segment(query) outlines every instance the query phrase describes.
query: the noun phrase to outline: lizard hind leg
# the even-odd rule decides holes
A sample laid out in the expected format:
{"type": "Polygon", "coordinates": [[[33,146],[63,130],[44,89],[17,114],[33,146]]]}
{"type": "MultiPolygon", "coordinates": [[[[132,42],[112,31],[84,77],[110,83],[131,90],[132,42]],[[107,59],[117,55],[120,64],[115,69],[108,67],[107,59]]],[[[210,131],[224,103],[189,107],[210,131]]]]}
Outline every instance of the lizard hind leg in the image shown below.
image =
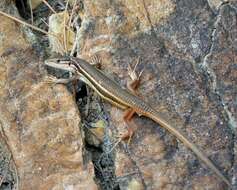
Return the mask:
{"type": "Polygon", "coordinates": [[[136,129],[137,128],[133,122],[131,121],[134,114],[136,113],[134,109],[130,108],[128,108],[125,112],[123,118],[125,122],[126,123],[128,128],[127,133],[122,134],[121,137],[122,140],[127,141],[128,145],[131,141],[132,137],[133,136],[136,129]]]}

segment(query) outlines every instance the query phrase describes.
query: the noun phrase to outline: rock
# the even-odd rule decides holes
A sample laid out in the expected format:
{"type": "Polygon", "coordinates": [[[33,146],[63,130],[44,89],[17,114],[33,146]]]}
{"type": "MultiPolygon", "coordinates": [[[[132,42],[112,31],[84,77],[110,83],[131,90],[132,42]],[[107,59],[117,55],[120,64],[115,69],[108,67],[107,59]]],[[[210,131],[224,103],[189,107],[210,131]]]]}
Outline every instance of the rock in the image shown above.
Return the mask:
{"type": "Polygon", "coordinates": [[[102,120],[100,120],[95,123],[94,122],[94,126],[87,130],[91,131],[86,134],[90,134],[90,137],[89,135],[86,137],[87,141],[87,143],[96,147],[100,147],[99,146],[103,140],[105,133],[105,129],[106,125],[104,121],[102,120]]]}
{"type": "Polygon", "coordinates": [[[92,177],[93,175],[92,167],[90,170],[83,170],[81,151],[81,143],[79,126],[80,120],[78,109],[71,95],[63,85],[51,86],[45,82],[46,74],[45,70],[42,66],[43,64],[38,55],[34,52],[21,31],[21,26],[13,21],[3,16],[0,16],[0,54],[1,58],[0,63],[0,116],[1,130],[5,137],[9,146],[17,170],[18,178],[18,183],[15,184],[15,189],[25,189],[23,190],[34,189],[97,189],[92,177]]]}
{"type": "Polygon", "coordinates": [[[63,55],[66,52],[70,51],[73,47],[73,43],[75,40],[75,36],[74,32],[70,29],[68,29],[69,21],[70,18],[68,12],[63,11],[63,12],[58,13],[56,14],[52,14],[49,18],[49,32],[55,35],[56,36],[49,36],[49,40],[50,46],[51,51],[54,52],[59,53],[63,55]]]}
{"type": "MultiPolygon", "coordinates": [[[[136,60],[140,57],[140,63],[137,68],[137,72],[144,69],[139,93],[148,102],[159,111],[164,118],[177,128],[203,151],[228,178],[233,184],[233,188],[237,187],[236,136],[236,60],[236,1],[196,1],[188,0],[176,1],[166,0],[116,1],[102,0],[94,1],[84,0],[78,14],[82,20],[80,29],[77,34],[78,55],[88,60],[94,54],[101,56],[102,70],[119,82],[124,87],[129,79],[127,65],[134,66],[136,60]]],[[[12,22],[5,22],[3,17],[0,28],[6,30],[1,33],[0,38],[9,40],[1,40],[0,54],[3,58],[0,67],[0,119],[19,172],[22,189],[37,187],[41,189],[60,189],[64,188],[89,189],[96,188],[91,178],[93,174],[91,164],[88,171],[82,171],[82,160],[79,150],[81,146],[80,133],[77,127],[80,120],[76,106],[71,96],[62,85],[50,86],[43,83],[45,74],[36,55],[32,51],[28,51],[29,47],[22,35],[13,30],[19,28],[12,22]],[[13,41],[7,34],[16,36],[13,41]]],[[[227,189],[226,185],[220,180],[189,150],[155,122],[143,117],[136,117],[129,126],[137,129],[129,145],[122,142],[114,147],[110,139],[103,143],[92,141],[91,145],[102,147],[91,157],[94,164],[96,178],[104,189],[119,185],[120,189],[205,189],[222,190],[227,189]]],[[[123,113],[118,109],[105,103],[106,110],[110,111],[111,116],[109,120],[111,124],[110,133],[107,126],[96,131],[107,140],[110,134],[123,133],[127,131],[127,127],[123,119],[123,113]]],[[[95,121],[100,111],[91,112],[95,121]]]]}
{"type": "MultiPolygon", "coordinates": [[[[236,95],[236,64],[235,60],[236,54],[234,50],[236,39],[236,11],[234,2],[219,4],[218,2],[213,4],[213,8],[220,6],[215,15],[212,11],[207,1],[194,1],[190,0],[174,1],[151,0],[147,1],[87,1],[83,2],[85,7],[79,34],[79,55],[87,59],[94,54],[100,55],[102,62],[102,69],[109,74],[114,73],[124,87],[128,78],[127,69],[129,64],[134,66],[134,62],[139,56],[141,60],[138,70],[145,69],[142,78],[143,82],[139,93],[158,110],[167,120],[181,131],[205,153],[231,181],[234,161],[234,145],[236,141],[233,130],[236,130],[236,106],[234,102],[236,95]]],[[[120,184],[121,189],[126,189],[129,185],[129,181],[133,180],[143,184],[144,188],[151,189],[202,189],[226,189],[225,184],[200,162],[195,155],[166,131],[162,129],[155,123],[143,118],[135,120],[138,129],[130,145],[130,151],[125,151],[120,147],[116,147],[117,152],[116,161],[117,177],[124,179],[120,184]]],[[[117,108],[111,110],[112,123],[117,126],[119,130],[125,126],[121,113],[117,108]]]]}
{"type": "MultiPolygon", "coordinates": [[[[4,135],[1,131],[0,134],[0,169],[1,173],[0,178],[0,185],[1,189],[8,190],[8,189],[10,190],[14,188],[14,184],[18,183],[17,182],[17,172],[16,167],[9,148],[7,144],[7,141],[3,135],[4,135]]],[[[2,125],[0,121],[0,127],[2,125]]]]}
{"type": "Polygon", "coordinates": [[[41,0],[27,0],[27,3],[29,7],[33,7],[31,8],[34,9],[38,7],[43,1],[41,0]]]}

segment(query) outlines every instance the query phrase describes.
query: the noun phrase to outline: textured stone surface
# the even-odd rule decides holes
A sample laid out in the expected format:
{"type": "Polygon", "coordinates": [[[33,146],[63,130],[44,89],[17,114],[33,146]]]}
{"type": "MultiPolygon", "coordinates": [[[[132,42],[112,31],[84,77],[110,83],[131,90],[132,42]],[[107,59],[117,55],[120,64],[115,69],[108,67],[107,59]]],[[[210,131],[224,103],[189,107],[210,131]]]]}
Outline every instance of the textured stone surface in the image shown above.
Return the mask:
{"type": "MultiPolygon", "coordinates": [[[[0,189],[8,190],[9,189],[13,189],[15,184],[17,183],[17,172],[15,164],[13,158],[12,160],[12,155],[8,146],[6,142],[7,142],[3,135],[4,135],[1,130],[0,135],[0,189]]],[[[1,121],[0,124],[1,126],[1,121]]]]}
{"type": "MultiPolygon", "coordinates": [[[[236,116],[236,5],[234,1],[228,3],[205,1],[194,1],[190,0],[174,1],[151,0],[147,1],[121,1],[84,1],[84,11],[79,38],[80,56],[87,58],[96,53],[102,57],[102,69],[109,74],[113,73],[123,86],[129,78],[127,72],[128,65],[134,65],[134,61],[140,56],[141,60],[138,70],[144,68],[142,85],[139,92],[176,127],[181,131],[208,155],[225,175],[236,185],[236,153],[235,148],[236,116]]],[[[144,186],[148,189],[226,189],[225,185],[188,150],[165,131],[160,129],[157,124],[146,119],[135,119],[138,129],[131,143],[128,151],[124,151],[121,147],[117,149],[116,165],[118,177],[122,179],[120,184],[122,189],[126,189],[131,179],[144,186]]],[[[122,121],[122,113],[115,108],[111,112],[112,121],[119,131],[125,125],[122,121]]]]}
{"type": "Polygon", "coordinates": [[[13,161],[16,165],[18,178],[18,183],[15,183],[15,187],[23,190],[40,189],[53,189],[57,190],[66,189],[95,189],[96,187],[92,178],[93,174],[93,170],[83,170],[81,152],[81,145],[79,125],[80,121],[78,109],[70,94],[63,85],[51,86],[45,83],[45,71],[39,58],[32,50],[18,24],[0,15],[0,53],[1,57],[0,64],[0,117],[1,131],[4,135],[11,152],[13,161]]]}
{"type": "MultiPolygon", "coordinates": [[[[138,71],[144,69],[141,86],[139,90],[144,99],[152,104],[167,120],[181,131],[205,153],[231,181],[233,185],[233,189],[237,189],[237,180],[236,106],[237,84],[236,74],[236,14],[237,6],[236,1],[172,0],[141,0],[137,1],[127,0],[112,1],[108,0],[100,0],[94,1],[84,0],[80,14],[82,22],[81,27],[77,35],[79,56],[87,59],[94,54],[98,54],[102,60],[102,69],[125,87],[129,77],[127,71],[128,65],[134,66],[136,58],[140,57],[141,62],[138,66],[138,71]]],[[[90,166],[87,171],[82,170],[81,146],[78,125],[79,121],[77,108],[70,95],[62,85],[50,86],[43,83],[45,73],[39,65],[42,64],[34,53],[26,50],[29,46],[19,31],[18,25],[6,19],[1,17],[0,50],[0,55],[4,55],[0,65],[0,120],[15,162],[17,166],[22,189],[77,189],[96,189],[92,177],[93,173],[90,166]]],[[[111,145],[91,157],[96,169],[96,175],[100,177],[104,189],[119,185],[121,189],[200,189],[223,190],[227,189],[225,185],[181,143],[155,123],[146,118],[135,117],[133,124],[138,128],[129,146],[120,143],[115,147],[111,145]],[[113,158],[109,153],[115,152],[115,163],[117,179],[114,173],[114,165],[113,158]]],[[[118,109],[105,104],[110,111],[111,129],[113,135],[126,131],[126,126],[122,119],[123,113],[118,109]]],[[[102,112],[95,107],[93,118],[102,112]]],[[[106,131],[101,134],[101,140],[104,133],[109,136],[106,131]]]]}

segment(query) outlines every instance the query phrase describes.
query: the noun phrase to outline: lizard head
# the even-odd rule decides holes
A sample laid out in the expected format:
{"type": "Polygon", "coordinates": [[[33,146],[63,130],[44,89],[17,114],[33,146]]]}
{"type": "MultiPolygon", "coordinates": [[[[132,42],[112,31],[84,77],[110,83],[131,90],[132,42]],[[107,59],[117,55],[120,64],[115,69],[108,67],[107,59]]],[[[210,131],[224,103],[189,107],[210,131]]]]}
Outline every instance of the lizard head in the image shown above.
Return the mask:
{"type": "Polygon", "coordinates": [[[54,58],[45,60],[45,65],[47,65],[47,66],[59,69],[66,71],[73,72],[71,73],[75,73],[79,70],[81,69],[79,67],[71,57],[64,57],[62,58],[54,58]]]}

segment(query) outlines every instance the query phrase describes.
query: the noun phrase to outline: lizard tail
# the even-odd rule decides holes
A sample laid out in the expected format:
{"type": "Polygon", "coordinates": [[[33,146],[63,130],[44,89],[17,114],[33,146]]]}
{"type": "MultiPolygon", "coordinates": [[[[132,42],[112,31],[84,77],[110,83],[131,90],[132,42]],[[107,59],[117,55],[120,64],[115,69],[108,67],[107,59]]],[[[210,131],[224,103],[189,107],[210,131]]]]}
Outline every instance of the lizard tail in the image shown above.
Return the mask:
{"type": "Polygon", "coordinates": [[[160,126],[166,129],[173,135],[178,138],[181,142],[183,142],[185,146],[186,146],[194,152],[198,158],[202,160],[214,173],[230,187],[231,187],[231,183],[229,181],[219,170],[211,161],[211,160],[200,151],[195,144],[194,144],[190,141],[182,134],[176,129],[170,125],[163,119],[162,118],[158,112],[154,111],[150,112],[145,115],[150,118],[159,124],[160,124],[160,126]]]}

